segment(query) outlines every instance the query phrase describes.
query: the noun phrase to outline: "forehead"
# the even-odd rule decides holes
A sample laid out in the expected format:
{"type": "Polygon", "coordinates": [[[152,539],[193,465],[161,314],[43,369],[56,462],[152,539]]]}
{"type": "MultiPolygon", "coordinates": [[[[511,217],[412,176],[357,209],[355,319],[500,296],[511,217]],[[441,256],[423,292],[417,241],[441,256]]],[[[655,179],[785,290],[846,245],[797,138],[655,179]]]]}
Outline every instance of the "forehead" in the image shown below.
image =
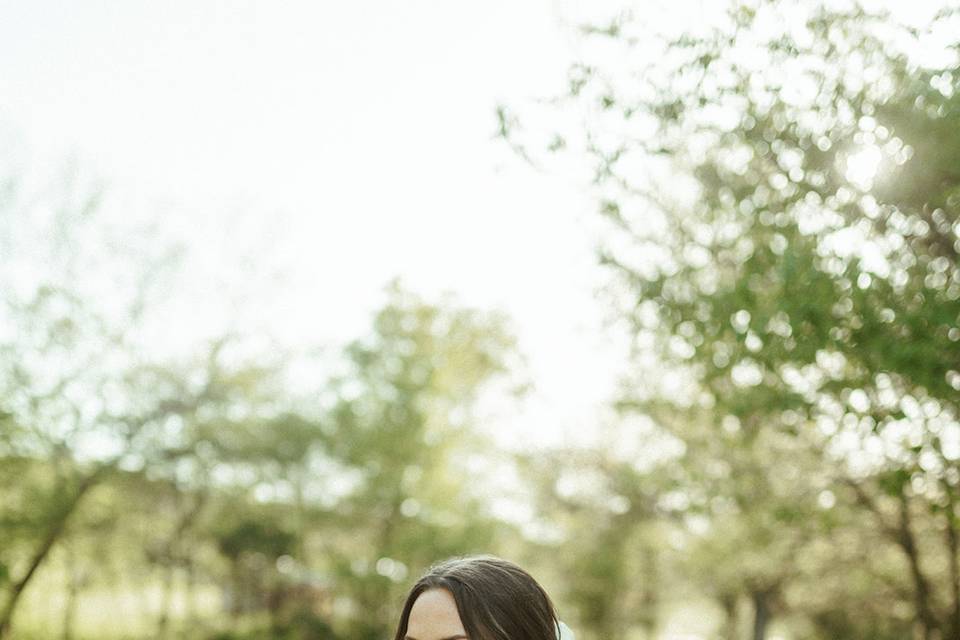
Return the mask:
{"type": "Polygon", "coordinates": [[[458,612],[455,600],[450,592],[444,589],[431,589],[422,593],[416,600],[411,610],[408,622],[406,636],[412,640],[466,640],[467,636],[458,612]]]}

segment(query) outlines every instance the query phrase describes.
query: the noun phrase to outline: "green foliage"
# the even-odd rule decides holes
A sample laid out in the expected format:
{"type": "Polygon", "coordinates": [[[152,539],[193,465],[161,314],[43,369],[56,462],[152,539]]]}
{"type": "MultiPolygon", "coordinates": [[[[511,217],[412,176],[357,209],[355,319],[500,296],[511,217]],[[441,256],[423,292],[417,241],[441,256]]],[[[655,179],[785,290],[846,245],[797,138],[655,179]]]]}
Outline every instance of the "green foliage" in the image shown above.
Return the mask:
{"type": "MultiPolygon", "coordinates": [[[[135,339],[150,310],[148,291],[135,287],[115,301],[119,315],[102,315],[84,280],[71,276],[87,260],[80,236],[113,233],[94,205],[64,209],[52,220],[58,241],[76,254],[71,262],[52,261],[44,282],[0,288],[0,320],[23,330],[0,334],[0,551],[0,638],[23,621],[24,632],[74,634],[83,604],[119,590],[140,591],[151,603],[111,624],[112,633],[168,637],[177,633],[253,638],[381,638],[394,623],[399,599],[413,575],[443,556],[491,550],[498,527],[484,512],[483,492],[462,473],[464,460],[487,446],[473,429],[474,403],[504,373],[514,345],[501,317],[455,306],[451,299],[434,306],[394,284],[368,335],[349,345],[334,366],[339,374],[318,381],[310,399],[293,398],[278,384],[285,364],[263,354],[251,359],[241,336],[217,339],[180,361],[166,360],[135,339]],[[44,605],[39,585],[53,578],[65,615],[29,621],[18,612],[44,605]],[[203,590],[219,591],[220,606],[212,607],[203,590]]],[[[49,247],[40,242],[35,252],[21,236],[3,238],[30,269],[43,271],[34,261],[49,247]]],[[[136,261],[124,264],[133,270],[154,268],[136,261]]]]}
{"type": "Polygon", "coordinates": [[[501,372],[512,345],[500,319],[470,310],[431,306],[395,285],[390,288],[388,304],[375,316],[372,335],[347,347],[348,373],[333,383],[337,399],[324,422],[325,441],[334,459],[358,472],[355,486],[338,504],[338,513],[355,526],[351,542],[335,552],[334,565],[340,587],[365,613],[349,631],[351,637],[383,637],[395,622],[397,607],[413,571],[420,571],[440,557],[488,550],[493,541],[494,523],[483,515],[482,497],[459,467],[466,455],[483,449],[483,444],[471,429],[471,416],[478,393],[501,372]]]}
{"type": "Polygon", "coordinates": [[[218,546],[221,552],[229,559],[236,560],[246,553],[259,554],[269,559],[274,560],[291,552],[294,546],[294,536],[290,533],[270,524],[257,521],[243,521],[223,532],[218,538],[218,546]]]}
{"type": "Polygon", "coordinates": [[[734,616],[733,598],[754,603],[757,633],[764,634],[767,613],[792,619],[812,637],[892,637],[910,627],[925,638],[960,634],[955,495],[960,479],[957,343],[960,339],[960,173],[960,81],[955,38],[943,43],[939,63],[919,62],[913,55],[957,24],[956,12],[943,12],[928,31],[911,29],[853,3],[847,7],[786,1],[732,4],[723,19],[664,39],[667,52],[646,64],[643,49],[657,39],[644,21],[626,16],[612,29],[589,29],[568,97],[553,104],[591,114],[581,130],[547,134],[584,143],[561,151],[586,157],[607,233],[598,253],[610,270],[612,298],[634,330],[640,350],[638,364],[620,406],[625,413],[641,412],[684,443],[677,488],[689,498],[684,512],[705,518],[691,534],[688,574],[734,616]],[[893,552],[861,559],[869,587],[850,596],[847,568],[857,552],[848,546],[824,544],[840,531],[893,552]],[[809,582],[831,598],[814,597],[809,582]]]}

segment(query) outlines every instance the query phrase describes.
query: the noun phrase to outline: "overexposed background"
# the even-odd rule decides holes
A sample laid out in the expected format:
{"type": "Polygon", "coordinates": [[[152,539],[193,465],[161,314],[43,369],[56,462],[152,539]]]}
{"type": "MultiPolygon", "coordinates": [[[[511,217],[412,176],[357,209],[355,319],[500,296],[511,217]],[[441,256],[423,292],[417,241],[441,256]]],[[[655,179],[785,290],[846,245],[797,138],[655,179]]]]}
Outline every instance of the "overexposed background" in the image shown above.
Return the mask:
{"type": "Polygon", "coordinates": [[[523,415],[503,416],[503,432],[556,440],[584,419],[607,397],[618,367],[616,340],[595,300],[593,239],[582,217],[593,213],[582,184],[530,167],[496,139],[496,105],[561,92],[575,51],[569,22],[583,18],[583,9],[550,1],[463,3],[441,2],[133,2],[117,0],[91,3],[54,2],[4,3],[0,31],[0,130],[17,172],[42,180],[58,172],[67,157],[106,185],[107,205],[120,215],[156,219],[190,240],[194,291],[175,291],[175,302],[197,307],[161,337],[164,348],[175,348],[228,325],[262,332],[292,348],[338,344],[362,333],[386,283],[398,276],[409,289],[431,296],[450,291],[467,304],[504,310],[512,319],[534,388],[523,415]],[[220,286],[235,286],[238,279],[258,304],[227,308],[206,294],[220,286]]]}

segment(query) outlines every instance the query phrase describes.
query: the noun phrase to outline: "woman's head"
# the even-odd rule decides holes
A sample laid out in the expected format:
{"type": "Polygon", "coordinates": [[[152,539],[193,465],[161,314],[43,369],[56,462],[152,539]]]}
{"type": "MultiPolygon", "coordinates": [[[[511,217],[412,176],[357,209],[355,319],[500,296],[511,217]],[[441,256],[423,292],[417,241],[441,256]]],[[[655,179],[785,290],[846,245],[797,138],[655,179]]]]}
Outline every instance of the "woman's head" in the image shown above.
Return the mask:
{"type": "Polygon", "coordinates": [[[492,556],[477,556],[450,560],[434,566],[413,586],[402,611],[395,640],[556,640],[558,624],[552,603],[544,590],[527,572],[510,562],[492,556]]]}

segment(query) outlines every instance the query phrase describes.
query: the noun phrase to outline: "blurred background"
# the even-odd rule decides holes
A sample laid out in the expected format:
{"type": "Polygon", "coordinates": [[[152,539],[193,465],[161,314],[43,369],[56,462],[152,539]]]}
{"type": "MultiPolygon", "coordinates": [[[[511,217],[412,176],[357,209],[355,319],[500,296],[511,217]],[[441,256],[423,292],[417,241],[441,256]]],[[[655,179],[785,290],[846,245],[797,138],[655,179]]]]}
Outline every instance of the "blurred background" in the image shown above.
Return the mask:
{"type": "Polygon", "coordinates": [[[455,554],[492,553],[513,559],[539,578],[580,640],[960,640],[960,4],[943,0],[610,0],[285,2],[194,0],[0,1],[0,639],[373,640],[391,638],[404,594],[426,566],[455,554]]]}

